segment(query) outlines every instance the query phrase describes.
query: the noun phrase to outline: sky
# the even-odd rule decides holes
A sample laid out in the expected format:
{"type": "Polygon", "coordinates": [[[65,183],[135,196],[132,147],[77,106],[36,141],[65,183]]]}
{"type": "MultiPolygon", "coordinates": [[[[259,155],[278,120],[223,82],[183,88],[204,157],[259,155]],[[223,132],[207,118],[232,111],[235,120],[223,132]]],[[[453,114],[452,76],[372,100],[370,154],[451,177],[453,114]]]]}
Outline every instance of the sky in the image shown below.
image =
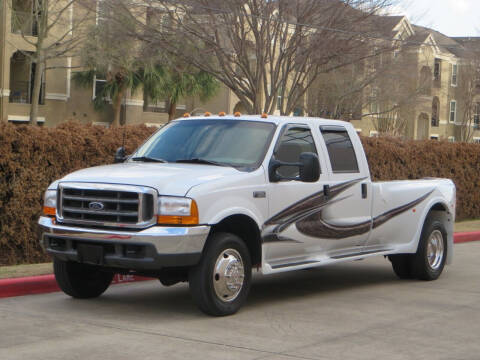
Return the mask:
{"type": "Polygon", "coordinates": [[[412,23],[419,25],[428,27],[441,32],[448,36],[454,37],[473,36],[480,36],[480,0],[396,0],[397,5],[392,9],[393,13],[400,15],[407,15],[412,23]]]}

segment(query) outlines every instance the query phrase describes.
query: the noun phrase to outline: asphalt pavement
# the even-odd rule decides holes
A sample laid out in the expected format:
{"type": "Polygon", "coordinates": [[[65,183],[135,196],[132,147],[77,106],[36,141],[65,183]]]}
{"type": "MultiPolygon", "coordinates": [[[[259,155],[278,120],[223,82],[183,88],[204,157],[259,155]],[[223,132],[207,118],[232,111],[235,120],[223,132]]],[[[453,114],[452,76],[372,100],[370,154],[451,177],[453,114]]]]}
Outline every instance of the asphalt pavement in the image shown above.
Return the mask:
{"type": "Polygon", "coordinates": [[[448,267],[440,279],[433,282],[403,281],[396,278],[388,261],[382,258],[375,258],[314,269],[268,276],[256,275],[247,303],[237,315],[223,318],[208,317],[199,311],[191,301],[187,285],[181,284],[167,288],[154,281],[112,286],[102,297],[92,300],[77,300],[60,293],[0,299],[0,360],[28,359],[100,359],[104,360],[143,359],[194,360],[260,359],[269,360],[307,359],[378,359],[479,360],[480,356],[480,242],[455,245],[455,263],[448,267]]]}

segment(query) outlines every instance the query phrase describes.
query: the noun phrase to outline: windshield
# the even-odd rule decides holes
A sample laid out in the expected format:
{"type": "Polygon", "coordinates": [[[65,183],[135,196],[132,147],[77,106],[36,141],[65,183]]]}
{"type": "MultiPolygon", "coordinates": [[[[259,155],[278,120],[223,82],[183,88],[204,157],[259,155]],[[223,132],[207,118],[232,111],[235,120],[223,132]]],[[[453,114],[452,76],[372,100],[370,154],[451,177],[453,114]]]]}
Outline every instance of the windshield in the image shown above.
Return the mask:
{"type": "Polygon", "coordinates": [[[264,157],[273,136],[275,128],[274,123],[240,120],[199,119],[197,120],[184,120],[172,122],[164,127],[139,148],[136,153],[132,156],[131,160],[156,159],[166,162],[196,163],[201,164],[209,163],[222,166],[232,166],[241,170],[252,170],[259,167],[264,157]]]}

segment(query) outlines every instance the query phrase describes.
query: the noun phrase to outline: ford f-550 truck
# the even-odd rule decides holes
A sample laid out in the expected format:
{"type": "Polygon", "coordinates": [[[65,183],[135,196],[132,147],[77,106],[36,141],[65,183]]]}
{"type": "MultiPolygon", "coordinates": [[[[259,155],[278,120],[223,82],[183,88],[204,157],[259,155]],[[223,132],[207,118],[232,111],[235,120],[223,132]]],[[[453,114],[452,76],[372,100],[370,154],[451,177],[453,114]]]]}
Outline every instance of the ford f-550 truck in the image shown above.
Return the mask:
{"type": "Polygon", "coordinates": [[[452,261],[456,189],[450,179],[429,179],[410,181],[372,182],[366,157],[354,127],[347,122],[310,118],[262,116],[221,116],[187,117],[171,122],[158,131],[131,155],[125,158],[118,150],[115,164],[80,170],[52,183],[45,194],[44,214],[39,220],[42,245],[53,257],[55,275],[60,288],[74,298],[97,298],[107,289],[115,273],[136,274],[159,278],[165,286],[188,280],[192,297],[202,311],[212,315],[234,314],[245,301],[251,285],[252,267],[268,274],[314,267],[379,255],[387,256],[399,278],[434,280],[440,276],[445,264],[452,261]]]}

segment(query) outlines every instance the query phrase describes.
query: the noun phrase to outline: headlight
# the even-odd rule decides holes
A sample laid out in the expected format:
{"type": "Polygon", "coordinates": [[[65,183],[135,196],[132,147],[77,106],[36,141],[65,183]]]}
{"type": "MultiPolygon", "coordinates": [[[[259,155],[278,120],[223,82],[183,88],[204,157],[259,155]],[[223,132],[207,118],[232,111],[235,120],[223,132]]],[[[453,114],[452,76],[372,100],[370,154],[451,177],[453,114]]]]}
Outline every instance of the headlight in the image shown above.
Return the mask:
{"type": "Polygon", "coordinates": [[[45,192],[44,199],[43,214],[47,216],[54,216],[56,215],[57,195],[57,191],[55,190],[48,190],[45,192]]]}
{"type": "Polygon", "coordinates": [[[192,199],[180,197],[176,197],[160,196],[158,202],[158,213],[157,220],[158,224],[170,224],[193,225],[197,225],[199,221],[198,208],[196,202],[192,199]]]}

